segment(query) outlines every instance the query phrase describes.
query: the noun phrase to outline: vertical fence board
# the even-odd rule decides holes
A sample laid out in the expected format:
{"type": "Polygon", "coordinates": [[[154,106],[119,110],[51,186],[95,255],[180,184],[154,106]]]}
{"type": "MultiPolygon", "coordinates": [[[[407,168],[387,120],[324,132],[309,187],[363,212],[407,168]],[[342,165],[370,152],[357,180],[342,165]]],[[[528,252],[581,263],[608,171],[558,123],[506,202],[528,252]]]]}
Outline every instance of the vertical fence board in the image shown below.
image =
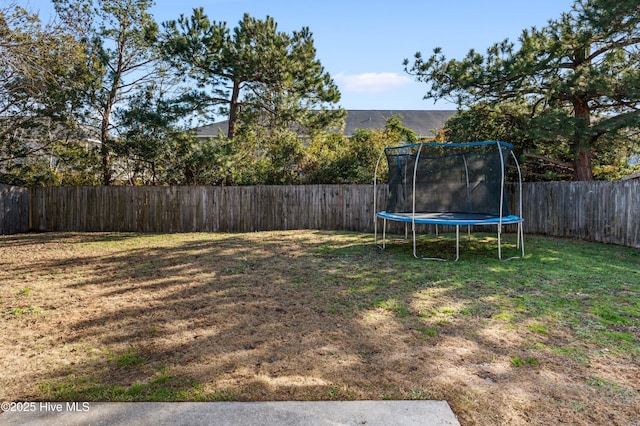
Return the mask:
{"type": "Polygon", "coordinates": [[[14,234],[28,231],[30,227],[29,218],[30,193],[28,188],[19,187],[0,184],[0,234],[14,234]]]}

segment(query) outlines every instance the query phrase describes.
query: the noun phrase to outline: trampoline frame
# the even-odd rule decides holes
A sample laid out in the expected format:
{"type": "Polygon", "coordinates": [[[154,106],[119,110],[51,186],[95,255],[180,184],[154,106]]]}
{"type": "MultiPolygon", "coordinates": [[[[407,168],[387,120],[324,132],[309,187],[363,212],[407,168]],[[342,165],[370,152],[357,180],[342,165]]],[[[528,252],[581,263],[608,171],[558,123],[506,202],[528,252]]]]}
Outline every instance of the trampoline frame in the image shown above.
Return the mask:
{"type": "MultiPolygon", "coordinates": [[[[382,150],[378,159],[374,174],[374,244],[381,249],[386,249],[386,237],[387,221],[405,222],[405,240],[408,236],[407,225],[411,223],[414,257],[426,260],[448,260],[443,258],[433,257],[420,257],[417,252],[416,231],[416,224],[435,225],[437,234],[438,225],[456,226],[456,262],[460,257],[460,226],[467,226],[470,235],[472,226],[477,225],[487,226],[495,225],[497,229],[498,251],[498,258],[502,261],[502,225],[517,224],[517,240],[516,247],[521,250],[521,255],[507,258],[506,260],[525,257],[522,210],[522,178],[519,164],[510,144],[503,142],[489,142],[453,143],[446,144],[431,142],[426,142],[395,147],[389,147],[382,150]],[[501,175],[499,215],[492,215],[472,213],[432,212],[416,212],[416,179],[419,160],[423,145],[442,146],[462,146],[485,145],[496,143],[501,163],[501,175]],[[412,213],[391,213],[384,211],[378,211],[377,188],[378,169],[387,149],[409,148],[410,147],[418,147],[413,172],[412,213]],[[503,215],[503,211],[505,180],[505,161],[501,146],[502,144],[508,147],[515,162],[518,174],[518,186],[519,190],[518,215],[503,215]],[[383,219],[382,242],[378,243],[378,219],[383,219]]],[[[469,187],[468,171],[466,167],[466,158],[465,163],[465,169],[468,191],[469,187]]]]}

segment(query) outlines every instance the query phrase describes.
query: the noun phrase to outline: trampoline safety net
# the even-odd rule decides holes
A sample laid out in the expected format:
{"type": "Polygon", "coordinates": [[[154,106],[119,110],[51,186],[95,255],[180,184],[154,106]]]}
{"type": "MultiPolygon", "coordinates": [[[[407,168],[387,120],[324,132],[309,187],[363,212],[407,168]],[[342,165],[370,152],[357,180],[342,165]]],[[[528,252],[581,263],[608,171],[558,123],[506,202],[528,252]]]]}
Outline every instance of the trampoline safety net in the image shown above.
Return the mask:
{"type": "Polygon", "coordinates": [[[511,155],[512,145],[502,142],[476,142],[472,143],[422,143],[384,149],[388,165],[388,194],[386,210],[389,213],[440,212],[494,216],[509,216],[509,211],[505,194],[503,190],[505,166],[511,155]]]}

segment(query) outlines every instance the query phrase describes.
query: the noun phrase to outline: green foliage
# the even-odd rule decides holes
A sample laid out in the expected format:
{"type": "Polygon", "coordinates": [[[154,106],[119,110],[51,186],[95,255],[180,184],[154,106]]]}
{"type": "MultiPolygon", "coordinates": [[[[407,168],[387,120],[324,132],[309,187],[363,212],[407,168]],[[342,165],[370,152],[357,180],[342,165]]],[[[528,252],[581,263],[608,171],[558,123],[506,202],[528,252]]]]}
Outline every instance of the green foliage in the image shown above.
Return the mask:
{"type": "MultiPolygon", "coordinates": [[[[0,116],[0,182],[21,185],[160,184],[222,184],[371,183],[380,150],[386,146],[417,140],[415,133],[401,124],[401,117],[390,117],[384,130],[358,130],[351,138],[329,132],[340,128],[346,112],[335,105],[341,99],[337,87],[316,56],[313,37],[308,27],[290,33],[280,32],[274,18],[256,19],[245,14],[236,27],[210,20],[201,8],[164,24],[161,30],[149,12],[152,0],[53,0],[59,20],[43,25],[37,15],[19,6],[0,6],[0,116]],[[229,114],[229,135],[201,143],[185,128],[195,113],[206,117],[213,113],[229,114]],[[86,135],[89,128],[97,129],[97,135],[86,135]],[[98,143],[78,143],[97,138],[98,143]],[[178,88],[178,78],[187,86],[178,88]]],[[[640,153],[640,48],[640,15],[636,0],[577,0],[571,10],[541,29],[524,29],[516,44],[508,40],[492,45],[483,55],[472,50],[462,60],[448,60],[437,47],[428,59],[417,53],[413,65],[405,59],[405,70],[429,85],[427,98],[450,98],[465,108],[447,123],[447,140],[500,139],[515,143],[526,180],[589,179],[617,179],[638,170],[627,161],[640,153]]],[[[386,164],[382,164],[380,179],[384,181],[386,164]]]]}
{"type": "Polygon", "coordinates": [[[291,132],[285,132],[275,138],[271,138],[265,149],[267,169],[263,180],[261,181],[265,184],[298,184],[302,182],[301,169],[301,163],[304,156],[304,149],[301,141],[296,135],[291,132]]]}
{"type": "Polygon", "coordinates": [[[58,152],[64,142],[76,139],[80,131],[78,123],[84,112],[87,99],[86,94],[94,85],[91,61],[87,61],[84,46],[57,23],[42,24],[36,15],[19,6],[7,6],[0,9],[0,56],[3,66],[0,70],[0,114],[2,121],[0,128],[0,182],[24,185],[59,184],[63,178],[58,168],[58,152]]]}
{"type": "Polygon", "coordinates": [[[417,142],[417,136],[415,132],[411,129],[404,127],[401,120],[402,116],[398,115],[394,115],[387,120],[385,125],[385,129],[389,136],[394,136],[400,142],[413,143],[417,142]]]}
{"type": "MultiPolygon", "coordinates": [[[[570,179],[572,167],[570,157],[568,143],[559,136],[541,135],[541,131],[545,126],[538,127],[540,120],[534,123],[529,114],[529,105],[523,102],[504,102],[499,104],[479,103],[458,112],[448,120],[445,126],[445,132],[447,140],[455,142],[461,142],[483,140],[497,140],[511,142],[515,147],[514,152],[520,155],[519,161],[524,181],[553,180],[563,180],[570,179]]],[[[513,178],[517,179],[516,171],[509,171],[513,178]]]]}
{"type": "MultiPolygon", "coordinates": [[[[521,166],[523,177],[525,181],[540,181],[567,180],[571,179],[574,167],[571,160],[570,139],[552,130],[558,121],[553,110],[544,111],[539,115],[532,118],[530,112],[530,106],[521,102],[504,102],[499,104],[479,103],[458,112],[448,120],[445,126],[446,139],[453,142],[484,140],[498,140],[507,141],[515,145],[515,153],[520,154],[518,160],[521,166]]],[[[603,135],[592,148],[594,177],[599,180],[615,180],[633,173],[634,169],[629,160],[640,147],[640,140],[637,133],[628,131],[613,135],[603,135]]]]}
{"type": "Polygon", "coordinates": [[[141,91],[131,96],[126,108],[117,108],[114,115],[119,124],[119,137],[113,144],[114,152],[119,165],[124,168],[127,182],[131,184],[154,185],[172,182],[184,183],[188,174],[189,157],[196,155],[197,144],[194,132],[182,129],[180,123],[188,113],[167,94],[173,87],[170,81],[165,88],[163,79],[150,84],[141,91]]]}
{"type": "Polygon", "coordinates": [[[82,0],[53,0],[60,23],[55,27],[42,27],[36,16],[18,7],[11,18],[1,22],[0,36],[20,42],[0,44],[0,52],[8,65],[1,81],[7,95],[2,100],[5,111],[16,112],[0,131],[0,178],[2,182],[20,185],[85,185],[122,183],[135,185],[196,184],[226,185],[370,182],[380,149],[399,140],[415,140],[415,134],[394,117],[384,131],[359,131],[351,138],[325,133],[339,129],[346,112],[334,106],[340,96],[337,87],[318,61],[311,32],[306,28],[290,33],[279,32],[273,17],[259,20],[246,15],[234,29],[208,19],[201,9],[196,9],[191,17],[168,22],[158,44],[158,26],[149,13],[150,1],[118,0],[114,2],[82,0]],[[206,115],[215,110],[229,113],[232,137],[198,141],[193,133],[184,129],[194,113],[206,115]],[[20,50],[24,45],[39,55],[32,65],[18,60],[29,56],[20,50]],[[23,87],[28,76],[46,76],[39,80],[30,80],[30,95],[11,88],[23,87]],[[179,87],[171,73],[181,77],[191,88],[179,87]],[[172,72],[159,68],[161,55],[172,72]],[[25,72],[21,79],[10,79],[16,70],[25,72]],[[86,129],[97,129],[97,134],[88,134],[86,129]],[[40,109],[25,109],[38,104],[40,109]]]}
{"type": "MultiPolygon", "coordinates": [[[[462,60],[448,60],[439,48],[434,49],[433,55],[425,59],[417,52],[413,65],[405,59],[405,70],[430,86],[425,97],[434,99],[449,98],[461,106],[488,103],[494,105],[516,101],[527,107],[526,114],[530,119],[529,138],[553,147],[554,142],[568,145],[561,153],[568,155],[573,167],[573,180],[591,180],[593,176],[593,153],[599,149],[607,152],[616,151],[622,135],[630,129],[637,129],[640,119],[638,108],[640,101],[640,15],[636,0],[577,0],[571,10],[541,29],[532,28],[521,33],[518,47],[508,40],[492,45],[483,56],[472,49],[462,60]]],[[[555,156],[556,161],[565,161],[555,156]]]]}
{"type": "Polygon", "coordinates": [[[90,93],[91,118],[100,130],[100,149],[103,184],[108,185],[113,182],[112,155],[114,151],[112,129],[113,131],[112,115],[115,111],[116,106],[126,100],[128,95],[134,93],[156,77],[157,69],[153,66],[156,58],[154,48],[159,27],[148,11],[154,3],[150,0],[98,0],[94,2],[90,0],[53,0],[58,15],[72,33],[86,46],[88,60],[101,65],[94,70],[100,86],[90,93]]]}
{"type": "MultiPolygon", "coordinates": [[[[391,117],[387,122],[385,128],[380,130],[357,129],[350,139],[342,135],[327,135],[323,137],[314,139],[307,150],[308,157],[304,168],[307,183],[373,183],[375,169],[381,152],[385,147],[397,145],[401,143],[416,141],[416,136],[413,131],[404,127],[398,117],[391,117]]],[[[382,161],[377,180],[382,181],[386,180],[386,162],[382,161]]]]}
{"type": "Polygon", "coordinates": [[[335,125],[344,117],[344,111],[332,107],[340,98],[339,91],[329,75],[315,57],[316,53],[311,32],[305,27],[290,34],[278,31],[276,22],[268,15],[265,20],[255,19],[246,14],[235,29],[230,30],[224,22],[210,21],[203,9],[194,9],[191,17],[182,16],[177,20],[166,22],[161,46],[165,59],[197,88],[186,97],[194,104],[194,109],[205,112],[217,107],[229,115],[229,139],[236,137],[240,126],[253,127],[248,131],[256,131],[256,126],[265,130],[267,139],[295,126],[307,130],[310,134],[328,126],[335,125]]]}
{"type": "Polygon", "coordinates": [[[22,158],[5,161],[0,172],[0,182],[13,185],[24,186],[90,185],[96,185],[100,183],[100,171],[98,167],[98,157],[96,148],[87,148],[76,140],[60,140],[51,142],[45,147],[41,146],[38,151],[30,153],[22,158]]]}
{"type": "Polygon", "coordinates": [[[309,183],[372,183],[376,161],[381,151],[387,144],[384,131],[378,131],[357,129],[351,138],[338,135],[329,136],[314,141],[309,148],[306,169],[309,183]]]}
{"type": "MultiPolygon", "coordinates": [[[[338,134],[320,133],[314,136],[307,144],[299,137],[290,131],[279,132],[267,138],[260,132],[249,132],[247,127],[243,128],[240,135],[231,140],[223,136],[193,144],[185,150],[185,156],[175,160],[182,164],[167,182],[174,184],[246,185],[265,184],[310,184],[333,183],[371,183],[374,177],[375,167],[383,147],[399,144],[407,135],[408,129],[404,129],[398,119],[392,122],[392,128],[384,130],[357,130],[351,138],[338,134]],[[186,170],[183,175],[178,169],[186,170]]],[[[385,180],[386,162],[381,167],[379,179],[385,180]]]]}

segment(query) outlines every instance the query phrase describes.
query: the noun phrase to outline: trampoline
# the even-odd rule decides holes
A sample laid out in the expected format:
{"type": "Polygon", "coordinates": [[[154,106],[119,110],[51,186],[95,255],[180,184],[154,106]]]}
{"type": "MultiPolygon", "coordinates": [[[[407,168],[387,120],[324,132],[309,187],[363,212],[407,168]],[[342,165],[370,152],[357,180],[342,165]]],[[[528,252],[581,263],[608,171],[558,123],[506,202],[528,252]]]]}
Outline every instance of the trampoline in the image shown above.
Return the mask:
{"type": "Polygon", "coordinates": [[[411,223],[414,257],[432,260],[447,260],[439,257],[418,257],[416,238],[416,225],[434,225],[438,233],[438,226],[454,226],[456,235],[456,262],[460,257],[460,226],[467,226],[470,234],[472,226],[497,226],[498,258],[502,260],[502,233],[504,225],[515,225],[517,237],[516,247],[521,253],[503,260],[508,260],[524,256],[523,220],[522,215],[522,181],[520,169],[511,144],[497,141],[487,142],[447,143],[426,142],[386,148],[382,151],[376,165],[374,183],[374,240],[377,247],[386,248],[388,222],[405,222],[405,238],[409,238],[407,227],[411,223]],[[513,159],[517,169],[519,198],[517,215],[510,213],[505,188],[505,174],[509,159],[513,159]],[[382,160],[385,156],[388,164],[388,184],[386,210],[378,211],[378,177],[382,160]],[[381,243],[378,238],[378,220],[383,220],[381,243]]]}

